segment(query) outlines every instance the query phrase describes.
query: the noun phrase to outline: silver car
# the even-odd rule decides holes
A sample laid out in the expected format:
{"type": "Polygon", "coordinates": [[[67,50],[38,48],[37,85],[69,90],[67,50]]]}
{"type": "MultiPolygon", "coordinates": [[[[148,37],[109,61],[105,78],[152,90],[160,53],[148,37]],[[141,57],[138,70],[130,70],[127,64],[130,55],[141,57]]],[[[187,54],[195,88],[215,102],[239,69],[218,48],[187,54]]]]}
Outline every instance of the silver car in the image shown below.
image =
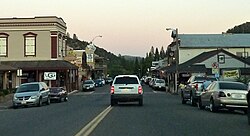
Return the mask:
{"type": "Polygon", "coordinates": [[[118,75],[120,76],[116,76],[111,86],[111,106],[112,106],[119,103],[118,102],[136,101],[138,101],[140,106],[144,105],[143,104],[143,90],[140,81],[136,75],[118,75]]]}
{"type": "Polygon", "coordinates": [[[239,82],[227,81],[214,81],[206,88],[205,92],[202,93],[199,100],[198,101],[198,106],[200,109],[204,109],[206,107],[204,106],[209,106],[209,108],[211,112],[215,112],[220,109],[223,108],[225,108],[231,110],[231,111],[239,109],[244,111],[246,114],[248,106],[246,97],[247,91],[247,85],[244,84],[239,82]]]}
{"type": "Polygon", "coordinates": [[[92,80],[86,80],[83,82],[82,89],[84,91],[94,91],[95,89],[95,82],[92,80]]]}
{"type": "Polygon", "coordinates": [[[49,89],[45,82],[32,82],[30,83],[25,83],[20,85],[17,89],[13,97],[13,108],[16,108],[20,106],[28,106],[33,105],[38,106],[42,106],[42,105],[45,101],[49,106],[50,102],[49,93],[49,89]]]}
{"type": "Polygon", "coordinates": [[[153,89],[157,90],[161,90],[166,91],[166,84],[164,79],[156,79],[153,85],[153,89]]]}

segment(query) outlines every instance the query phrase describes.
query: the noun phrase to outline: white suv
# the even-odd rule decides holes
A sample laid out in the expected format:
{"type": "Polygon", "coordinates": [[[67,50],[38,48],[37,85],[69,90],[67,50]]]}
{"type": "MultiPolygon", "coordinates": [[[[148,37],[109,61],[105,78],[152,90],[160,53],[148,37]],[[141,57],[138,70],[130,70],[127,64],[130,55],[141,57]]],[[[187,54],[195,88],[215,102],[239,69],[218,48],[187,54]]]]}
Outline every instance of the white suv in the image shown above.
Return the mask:
{"type": "Polygon", "coordinates": [[[111,86],[111,106],[113,106],[119,102],[136,101],[138,101],[140,106],[144,105],[143,104],[143,90],[140,82],[138,77],[135,75],[119,75],[115,77],[113,82],[111,86]]]}

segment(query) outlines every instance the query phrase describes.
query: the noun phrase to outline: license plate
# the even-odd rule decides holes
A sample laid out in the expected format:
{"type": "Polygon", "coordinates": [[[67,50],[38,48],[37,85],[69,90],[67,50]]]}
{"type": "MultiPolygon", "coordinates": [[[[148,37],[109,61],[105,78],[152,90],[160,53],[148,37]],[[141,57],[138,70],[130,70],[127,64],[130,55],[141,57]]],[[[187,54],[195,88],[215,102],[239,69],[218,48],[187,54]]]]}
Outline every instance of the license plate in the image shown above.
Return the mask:
{"type": "Polygon", "coordinates": [[[161,88],[161,86],[158,87],[161,88]]]}
{"type": "Polygon", "coordinates": [[[86,88],[89,89],[89,87],[86,88]]]}
{"type": "Polygon", "coordinates": [[[26,104],[26,101],[21,101],[21,104],[26,104]]]}

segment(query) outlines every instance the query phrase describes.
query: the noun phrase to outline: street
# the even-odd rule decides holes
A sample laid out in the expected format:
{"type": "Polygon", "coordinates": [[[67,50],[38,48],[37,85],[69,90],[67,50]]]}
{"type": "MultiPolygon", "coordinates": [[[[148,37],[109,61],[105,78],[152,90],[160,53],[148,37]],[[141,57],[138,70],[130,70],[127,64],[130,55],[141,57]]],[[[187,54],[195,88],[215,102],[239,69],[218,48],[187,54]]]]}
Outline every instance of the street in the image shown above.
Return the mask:
{"type": "MultiPolygon", "coordinates": [[[[156,136],[160,135],[179,136],[219,136],[223,135],[230,136],[250,136],[250,128],[247,122],[247,116],[239,112],[220,111],[217,113],[212,113],[207,110],[200,110],[196,107],[193,107],[188,104],[185,105],[181,104],[180,96],[176,95],[172,95],[162,91],[154,91],[144,84],[144,105],[139,107],[137,103],[120,103],[120,104],[110,108],[107,114],[93,130],[90,134],[92,136],[142,136],[156,136]]],[[[48,106],[23,108],[15,109],[6,109],[0,111],[0,136],[11,136],[15,135],[24,136],[73,136],[80,132],[86,125],[99,115],[99,114],[110,106],[109,85],[105,85],[104,87],[96,88],[95,92],[80,92],[70,95],[68,102],[56,103],[52,103],[48,106]]]]}

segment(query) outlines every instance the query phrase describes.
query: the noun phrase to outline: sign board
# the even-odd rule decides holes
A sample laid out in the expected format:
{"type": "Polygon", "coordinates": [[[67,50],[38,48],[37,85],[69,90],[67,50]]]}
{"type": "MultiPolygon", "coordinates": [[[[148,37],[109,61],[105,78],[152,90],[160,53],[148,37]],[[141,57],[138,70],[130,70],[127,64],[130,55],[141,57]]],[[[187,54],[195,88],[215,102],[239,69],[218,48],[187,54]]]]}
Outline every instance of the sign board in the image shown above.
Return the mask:
{"type": "Polygon", "coordinates": [[[213,64],[212,62],[212,74],[219,74],[219,66],[218,62],[214,62],[213,64]]]}
{"type": "Polygon", "coordinates": [[[44,80],[56,80],[56,72],[44,72],[44,80]]]}
{"type": "Polygon", "coordinates": [[[226,71],[227,70],[223,71],[223,75],[222,73],[223,77],[223,79],[226,80],[236,80],[234,79],[239,78],[240,74],[239,70],[228,70],[226,71]]]}
{"type": "Polygon", "coordinates": [[[17,72],[17,76],[22,76],[22,69],[18,69],[17,72]]]}

